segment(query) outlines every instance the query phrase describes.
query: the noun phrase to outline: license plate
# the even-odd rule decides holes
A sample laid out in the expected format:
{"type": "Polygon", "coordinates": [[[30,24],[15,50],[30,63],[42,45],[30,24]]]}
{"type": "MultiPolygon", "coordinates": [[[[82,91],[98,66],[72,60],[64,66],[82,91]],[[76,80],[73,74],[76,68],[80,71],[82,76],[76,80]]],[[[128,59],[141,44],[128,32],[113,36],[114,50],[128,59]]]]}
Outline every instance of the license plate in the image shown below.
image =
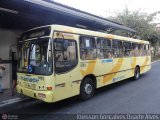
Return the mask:
{"type": "Polygon", "coordinates": [[[46,98],[46,95],[42,93],[38,93],[39,98],[42,98],[40,99],[46,98]]]}

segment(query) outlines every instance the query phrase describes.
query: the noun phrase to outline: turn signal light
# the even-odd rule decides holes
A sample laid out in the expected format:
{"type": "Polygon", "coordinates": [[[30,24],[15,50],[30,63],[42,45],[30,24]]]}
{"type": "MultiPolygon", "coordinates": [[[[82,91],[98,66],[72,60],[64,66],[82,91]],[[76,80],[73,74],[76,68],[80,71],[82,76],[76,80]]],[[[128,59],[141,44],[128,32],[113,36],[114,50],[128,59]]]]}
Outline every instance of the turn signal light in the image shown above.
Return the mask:
{"type": "Polygon", "coordinates": [[[47,87],[47,90],[52,90],[52,87],[47,87]]]}

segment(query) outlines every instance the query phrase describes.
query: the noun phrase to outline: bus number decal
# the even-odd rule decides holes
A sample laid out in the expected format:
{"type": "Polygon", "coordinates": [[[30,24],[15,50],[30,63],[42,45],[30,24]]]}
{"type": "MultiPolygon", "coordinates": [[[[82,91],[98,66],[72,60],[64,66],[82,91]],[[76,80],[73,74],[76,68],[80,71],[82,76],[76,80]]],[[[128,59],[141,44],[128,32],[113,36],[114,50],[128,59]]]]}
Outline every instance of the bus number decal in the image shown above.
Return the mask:
{"type": "Polygon", "coordinates": [[[86,67],[86,64],[85,63],[81,63],[80,66],[82,67],[86,67]]]}

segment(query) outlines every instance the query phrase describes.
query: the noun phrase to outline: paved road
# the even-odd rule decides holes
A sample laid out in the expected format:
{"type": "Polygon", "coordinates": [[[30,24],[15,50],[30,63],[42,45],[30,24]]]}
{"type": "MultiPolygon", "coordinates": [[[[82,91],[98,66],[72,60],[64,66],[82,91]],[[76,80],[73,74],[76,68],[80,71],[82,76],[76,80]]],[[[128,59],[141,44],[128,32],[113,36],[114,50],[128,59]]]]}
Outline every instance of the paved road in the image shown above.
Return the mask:
{"type": "Polygon", "coordinates": [[[41,101],[32,99],[17,103],[6,106],[2,108],[0,108],[0,113],[21,114],[27,114],[29,119],[30,118],[34,119],[37,118],[43,118],[49,115],[58,114],[77,114],[83,113],[88,114],[86,113],[95,114],[112,114],[118,113],[116,114],[131,113],[160,113],[160,62],[157,62],[152,64],[152,70],[147,73],[141,76],[140,80],[136,81],[131,80],[133,79],[128,79],[124,81],[98,89],[96,95],[91,99],[87,101],[81,101],[76,97],[75,97],[65,100],[52,104],[45,103],[41,101]]]}

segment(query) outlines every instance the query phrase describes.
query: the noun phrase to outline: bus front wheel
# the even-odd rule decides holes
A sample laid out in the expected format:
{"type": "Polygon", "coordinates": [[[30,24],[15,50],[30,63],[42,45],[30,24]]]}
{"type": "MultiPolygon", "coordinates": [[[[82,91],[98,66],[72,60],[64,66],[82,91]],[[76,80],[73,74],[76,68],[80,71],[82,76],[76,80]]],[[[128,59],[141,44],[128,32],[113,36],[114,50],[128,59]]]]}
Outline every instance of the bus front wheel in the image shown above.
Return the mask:
{"type": "Polygon", "coordinates": [[[140,77],[140,71],[139,67],[136,67],[135,69],[134,76],[134,80],[138,80],[140,77]]]}
{"type": "Polygon", "coordinates": [[[95,84],[91,78],[88,77],[84,79],[81,84],[80,91],[80,97],[82,100],[86,100],[89,99],[94,95],[95,91],[95,84]]]}

